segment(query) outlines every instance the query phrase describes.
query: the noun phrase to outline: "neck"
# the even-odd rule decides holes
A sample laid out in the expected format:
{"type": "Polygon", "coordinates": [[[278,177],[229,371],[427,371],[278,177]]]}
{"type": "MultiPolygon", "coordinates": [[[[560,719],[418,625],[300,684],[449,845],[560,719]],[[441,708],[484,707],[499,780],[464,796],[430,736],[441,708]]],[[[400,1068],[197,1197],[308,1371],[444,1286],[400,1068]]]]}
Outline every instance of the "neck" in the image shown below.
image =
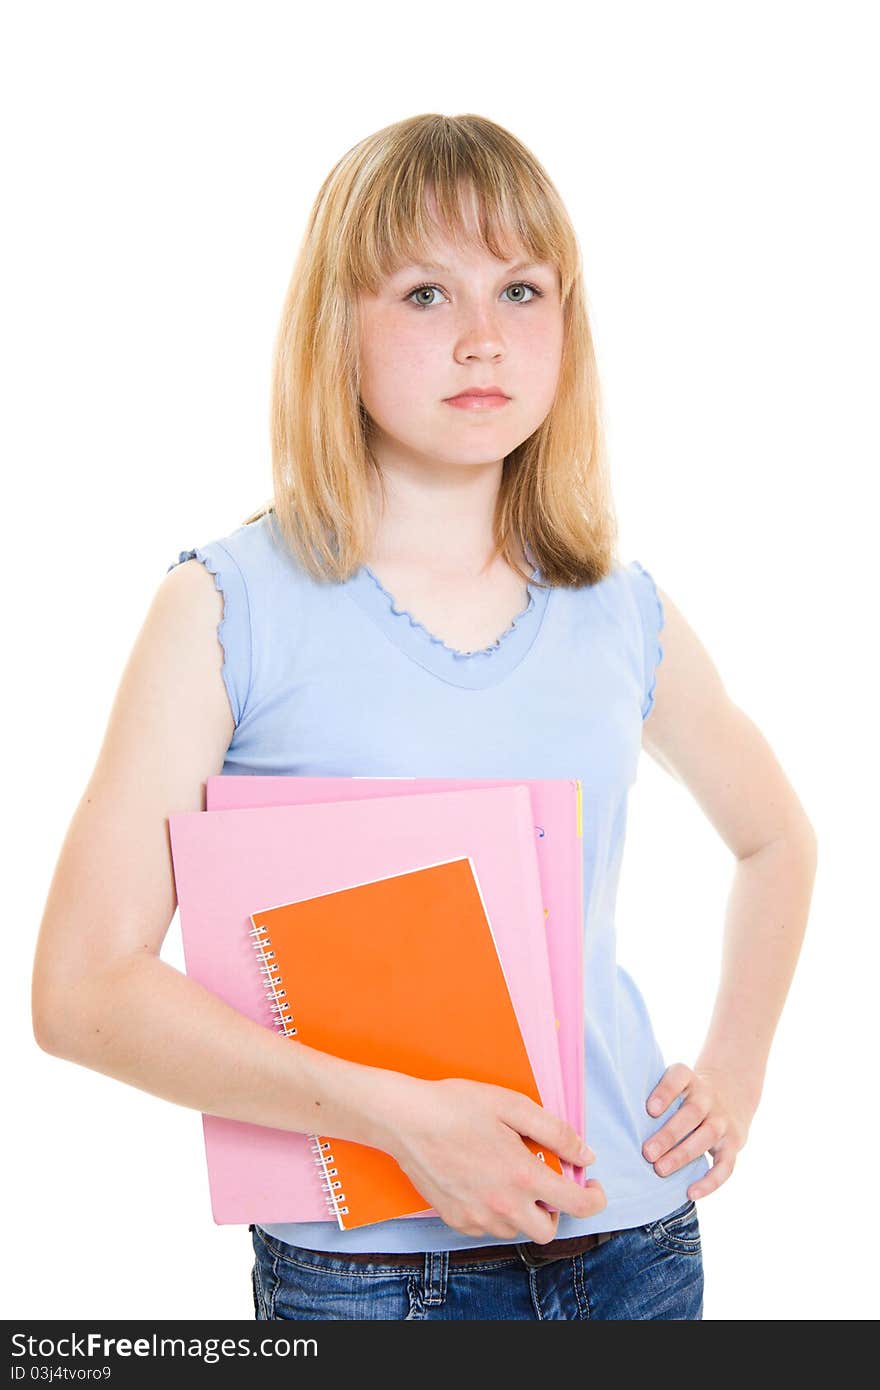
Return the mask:
{"type": "MultiPolygon", "coordinates": [[[[377,461],[384,485],[384,500],[378,480],[374,478],[372,488],[375,521],[372,550],[376,563],[415,564],[439,572],[480,575],[501,561],[496,561],[493,522],[504,461],[473,465],[425,463],[384,451],[377,461]]],[[[515,543],[512,557],[528,571],[529,567],[520,545],[515,543]]]]}

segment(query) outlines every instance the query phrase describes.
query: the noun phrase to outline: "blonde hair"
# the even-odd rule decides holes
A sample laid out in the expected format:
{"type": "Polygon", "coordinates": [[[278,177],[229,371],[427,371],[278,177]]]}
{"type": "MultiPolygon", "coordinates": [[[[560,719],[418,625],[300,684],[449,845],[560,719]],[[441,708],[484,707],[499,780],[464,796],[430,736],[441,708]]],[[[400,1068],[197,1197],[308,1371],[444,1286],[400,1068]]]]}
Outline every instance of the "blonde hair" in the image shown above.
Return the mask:
{"type": "Polygon", "coordinates": [[[551,262],[558,270],[564,318],[562,359],[555,401],[542,424],[504,459],[493,525],[495,549],[518,573],[512,542],[529,548],[545,582],[553,586],[578,587],[604,579],[616,561],[617,528],[607,468],[599,381],[576,237],[564,205],[543,167],[523,144],[504,128],[481,116],[421,114],[383,128],[352,147],[331,170],[315,199],[285,298],[275,345],[270,420],[274,498],[244,523],[273,512],[285,542],[302,567],[315,578],[345,582],[367,559],[372,534],[371,475],[382,477],[368,446],[369,420],[360,398],[357,352],[357,294],[362,290],[375,294],[381,278],[405,262],[418,261],[435,228],[426,205],[426,191],[432,191],[440,224],[456,242],[469,239],[467,213],[476,206],[480,243],[492,256],[505,257],[504,239],[511,234],[538,260],[551,262]]]}

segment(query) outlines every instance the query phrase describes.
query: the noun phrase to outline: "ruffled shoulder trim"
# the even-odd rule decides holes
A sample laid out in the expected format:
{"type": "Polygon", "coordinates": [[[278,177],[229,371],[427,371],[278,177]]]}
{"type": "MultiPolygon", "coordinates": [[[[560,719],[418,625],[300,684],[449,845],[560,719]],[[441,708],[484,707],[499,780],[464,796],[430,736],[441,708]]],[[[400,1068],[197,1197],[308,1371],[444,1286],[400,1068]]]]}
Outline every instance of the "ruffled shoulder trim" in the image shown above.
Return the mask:
{"type": "Polygon", "coordinates": [[[654,706],[657,669],[664,658],[664,648],[660,634],[665,624],[665,614],[655,581],[649,571],[637,560],[632,560],[628,567],[634,577],[637,597],[643,624],[644,650],[645,697],[642,709],[642,721],[648,717],[654,706]]]}
{"type": "Polygon", "coordinates": [[[181,550],[166,572],[191,559],[197,559],[213,577],[216,589],[223,597],[222,613],[216,631],[223,653],[222,674],[236,730],[243,719],[250,691],[252,668],[252,643],[249,598],[241,569],[226,547],[219,540],[204,546],[181,550]]]}

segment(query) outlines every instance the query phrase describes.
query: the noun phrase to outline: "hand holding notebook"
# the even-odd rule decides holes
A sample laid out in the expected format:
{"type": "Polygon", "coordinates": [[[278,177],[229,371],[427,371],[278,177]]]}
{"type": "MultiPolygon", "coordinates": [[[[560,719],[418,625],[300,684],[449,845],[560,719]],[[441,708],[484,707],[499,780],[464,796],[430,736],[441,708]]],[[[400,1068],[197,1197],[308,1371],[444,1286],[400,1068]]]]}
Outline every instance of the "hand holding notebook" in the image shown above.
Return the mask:
{"type": "MultiPolygon", "coordinates": [[[[471,858],[460,857],[292,901],[251,914],[252,934],[280,1028],[287,1037],[328,1053],[423,1080],[461,1078],[491,1083],[522,1093],[538,1105],[541,1099],[506,976],[516,983],[515,962],[508,948],[505,971],[493,930],[471,858]]],[[[387,1151],[318,1133],[312,1147],[322,1166],[329,1206],[344,1229],[430,1209],[430,1205],[387,1151]]],[[[525,787],[502,793],[519,812],[524,828],[529,816],[525,787]]],[[[535,1157],[561,1172],[559,1157],[526,1139],[535,1157]]],[[[534,950],[524,954],[535,970],[541,957],[534,950]]],[[[499,793],[472,793],[479,799],[495,800],[499,793]]],[[[548,1051],[554,1039],[545,1031],[548,1051]]],[[[525,992],[517,992],[525,1010],[525,992]]]]}
{"type": "Polygon", "coordinates": [[[416,1084],[421,1089],[404,1098],[399,1128],[388,1148],[416,1188],[432,1201],[447,1225],[464,1232],[472,1225],[502,1239],[522,1230],[530,1240],[542,1240],[555,1233],[557,1211],[579,1218],[591,1216],[604,1205],[595,1191],[589,1198],[583,1190],[598,1187],[592,1179],[574,1183],[558,1174],[551,1167],[525,1160],[530,1169],[528,1186],[523,1186],[525,1142],[537,1142],[544,1153],[552,1152],[572,1166],[592,1163],[595,1157],[567,1122],[513,1090],[452,1077],[441,1082],[416,1084]],[[540,1209],[549,1210],[550,1223],[540,1209]]]}
{"type": "MultiPolygon", "coordinates": [[[[244,927],[261,902],[290,904],[294,889],[297,897],[333,892],[340,883],[367,883],[380,874],[401,874],[444,853],[447,858],[473,852],[490,919],[502,933],[505,966],[542,1103],[555,1118],[566,1113],[562,1076],[553,1020],[553,1000],[544,933],[524,930],[525,922],[542,920],[541,889],[533,850],[535,830],[527,788],[509,785],[497,788],[327,804],[184,813],[169,819],[188,973],[256,1021],[267,1020],[267,1005],[256,969],[249,973],[243,951],[253,957],[244,927]]],[[[204,1119],[215,1221],[325,1220],[328,1212],[306,1136],[206,1115],[204,1119]]],[[[421,1030],[442,1055],[456,1036],[453,1019],[427,1012],[420,1017],[421,1030]]],[[[338,1001],[323,1017],[347,1018],[338,1001]]],[[[445,1075],[462,1074],[456,1062],[445,1075]]],[[[514,1082],[514,1087],[528,1094],[530,1087],[514,1082]]]]}

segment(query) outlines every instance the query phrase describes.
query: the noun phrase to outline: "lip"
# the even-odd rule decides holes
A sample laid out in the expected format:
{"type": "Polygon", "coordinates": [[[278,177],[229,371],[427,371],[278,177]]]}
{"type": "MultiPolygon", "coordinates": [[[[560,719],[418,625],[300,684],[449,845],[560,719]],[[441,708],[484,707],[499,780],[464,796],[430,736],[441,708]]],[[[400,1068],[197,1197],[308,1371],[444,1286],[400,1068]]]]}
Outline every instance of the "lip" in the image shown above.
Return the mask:
{"type": "Polygon", "coordinates": [[[457,408],[476,410],[482,410],[498,408],[508,403],[509,398],[497,386],[482,388],[471,388],[451,398],[446,398],[445,402],[457,408]]]}
{"type": "Polygon", "coordinates": [[[508,400],[508,398],[500,387],[493,384],[485,387],[478,387],[468,388],[460,393],[456,396],[444,399],[451,400],[455,400],[467,396],[483,397],[492,396],[498,396],[508,400]]]}

